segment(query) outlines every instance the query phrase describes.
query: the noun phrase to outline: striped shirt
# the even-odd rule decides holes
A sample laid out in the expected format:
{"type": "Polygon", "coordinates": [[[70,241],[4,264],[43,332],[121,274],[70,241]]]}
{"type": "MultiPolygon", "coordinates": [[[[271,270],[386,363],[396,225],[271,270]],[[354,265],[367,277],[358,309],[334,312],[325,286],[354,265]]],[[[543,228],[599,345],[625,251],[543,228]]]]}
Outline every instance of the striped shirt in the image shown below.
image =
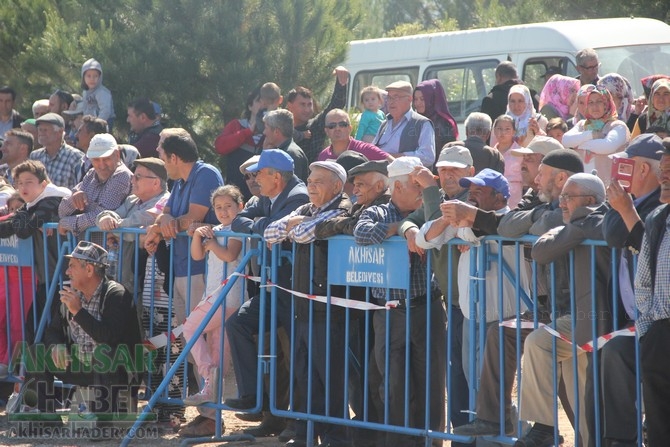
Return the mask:
{"type": "Polygon", "coordinates": [[[72,190],[76,186],[79,181],[82,162],[84,155],[81,151],[65,143],[64,142],[54,157],[51,157],[44,148],[38,149],[32,152],[29,157],[32,160],[40,161],[45,165],[47,173],[51,182],[58,186],[62,186],[72,190]]]}

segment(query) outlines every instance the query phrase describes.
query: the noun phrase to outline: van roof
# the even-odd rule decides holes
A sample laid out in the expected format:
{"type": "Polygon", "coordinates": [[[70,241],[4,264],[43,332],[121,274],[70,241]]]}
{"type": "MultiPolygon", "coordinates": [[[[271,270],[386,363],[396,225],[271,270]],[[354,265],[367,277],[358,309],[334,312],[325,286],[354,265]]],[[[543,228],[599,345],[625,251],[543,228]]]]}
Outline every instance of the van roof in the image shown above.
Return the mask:
{"type": "Polygon", "coordinates": [[[601,48],[670,42],[670,26],[658,20],[645,18],[612,18],[550,22],[461,31],[433,33],[393,38],[386,38],[352,41],[349,48],[348,60],[364,61],[365,66],[385,61],[402,61],[402,65],[411,65],[427,60],[466,57],[476,57],[480,55],[505,54],[512,51],[518,53],[529,51],[537,51],[539,46],[545,51],[563,51],[571,47],[575,52],[584,48],[601,48]],[[388,45],[393,41],[393,51],[388,51],[388,45]],[[625,30],[625,32],[612,32],[612,30],[625,30]],[[473,45],[473,39],[477,39],[477,45],[473,45]]]}

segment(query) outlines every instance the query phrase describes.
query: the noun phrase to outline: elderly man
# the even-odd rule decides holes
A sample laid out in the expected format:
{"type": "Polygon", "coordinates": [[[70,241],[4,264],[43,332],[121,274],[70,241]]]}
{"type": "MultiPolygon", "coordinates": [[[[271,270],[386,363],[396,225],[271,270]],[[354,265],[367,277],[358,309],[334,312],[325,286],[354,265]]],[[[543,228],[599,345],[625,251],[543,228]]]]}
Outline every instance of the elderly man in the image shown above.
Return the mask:
{"type": "MultiPolygon", "coordinates": [[[[467,200],[469,190],[459,185],[460,178],[474,175],[473,161],[469,151],[464,146],[452,146],[441,150],[436,166],[439,176],[439,188],[429,169],[422,169],[414,175],[422,191],[422,205],[402,221],[398,231],[399,235],[406,238],[410,251],[423,255],[424,249],[417,246],[416,239],[419,229],[426,221],[437,218],[441,215],[440,203],[445,200],[467,200]]],[[[449,397],[451,404],[451,425],[457,426],[467,423],[469,417],[461,411],[469,409],[469,391],[462,364],[462,331],[463,315],[460,308],[457,281],[450,281],[450,277],[457,277],[457,269],[460,252],[455,246],[444,245],[430,251],[433,271],[446,304],[451,307],[451,319],[449,324],[452,331],[449,360],[452,366],[451,373],[451,385],[449,397]],[[449,255],[453,261],[449,265],[449,255]]],[[[454,447],[462,444],[454,442],[454,447]]]]}
{"type": "MultiPolygon", "coordinates": [[[[296,411],[306,412],[310,408],[312,414],[329,415],[348,419],[348,407],[343,398],[345,385],[343,368],[331,368],[326,370],[327,363],[334,365],[342,364],[346,358],[344,308],[333,307],[329,311],[326,304],[298,298],[295,302],[295,339],[293,348],[295,367],[295,379],[298,390],[298,400],[294,403],[296,411]],[[329,396],[329,406],[326,408],[326,396],[329,396]],[[307,387],[311,381],[311,395],[307,387]],[[329,322],[326,315],[330,312],[329,322]],[[330,357],[326,357],[329,348],[330,357]]],[[[328,241],[310,244],[316,240],[315,231],[317,223],[342,215],[348,214],[352,204],[342,190],[346,179],[346,170],[334,161],[320,161],[311,164],[307,187],[310,201],[283,218],[272,223],[264,231],[265,240],[272,245],[287,240],[297,243],[294,256],[293,286],[296,291],[322,296],[331,293],[337,297],[343,291],[342,287],[327,288],[328,241]]],[[[320,437],[322,444],[334,446],[351,446],[346,428],[340,425],[317,424],[314,434],[320,437]]],[[[298,446],[307,445],[307,422],[299,420],[296,424],[296,435],[291,445],[298,446]]]]}
{"type": "Polygon", "coordinates": [[[665,445],[670,437],[670,404],[670,382],[668,373],[669,369],[670,350],[667,342],[669,335],[668,325],[670,314],[667,309],[669,293],[668,275],[662,273],[668,270],[668,264],[670,260],[669,237],[667,230],[670,198],[670,139],[666,137],[663,141],[664,149],[660,162],[659,179],[661,185],[660,200],[663,205],[655,209],[648,217],[645,224],[645,232],[639,257],[635,279],[635,295],[636,305],[639,312],[636,327],[640,342],[642,377],[649,446],[665,445]]]}
{"type": "Polygon", "coordinates": [[[40,420],[57,425],[61,425],[60,418],[55,412],[56,408],[53,382],[56,375],[62,382],[95,388],[94,399],[89,410],[94,413],[110,413],[124,410],[121,406],[123,402],[117,394],[123,389],[127,389],[131,376],[141,372],[131,368],[135,358],[136,346],[142,343],[137,318],[127,318],[136,313],[132,296],[122,285],[106,279],[107,253],[101,246],[82,240],[70,255],[66,255],[68,266],[66,273],[71,280],[71,286],[65,286],[60,292],[61,309],[59,315],[52,319],[44,335],[43,345],[31,347],[31,353],[46,356],[45,367],[26,371],[26,385],[37,392],[37,408],[41,411],[40,420]],[[113,361],[119,355],[125,355],[128,361],[122,365],[113,361]]]}
{"type": "Polygon", "coordinates": [[[457,141],[449,143],[445,146],[458,145],[464,146],[469,150],[473,160],[473,164],[476,174],[485,168],[490,168],[504,174],[504,159],[501,153],[486,144],[486,142],[491,134],[492,122],[489,116],[483,113],[477,112],[473,112],[465,119],[466,139],[463,141],[457,141]]]}
{"type": "MultiPolygon", "coordinates": [[[[632,140],[625,152],[617,155],[625,157],[634,161],[633,174],[628,193],[615,178],[608,187],[607,194],[611,209],[607,211],[603,224],[603,235],[609,246],[621,249],[621,256],[617,261],[619,270],[617,289],[620,300],[618,300],[618,327],[633,327],[637,315],[633,282],[636,273],[634,255],[640,251],[645,228],[644,224],[648,215],[661,204],[659,199],[661,190],[657,175],[663,152],[663,141],[654,134],[642,134],[632,140]]],[[[638,425],[631,422],[637,420],[636,397],[636,343],[632,337],[615,337],[601,349],[601,385],[603,400],[603,438],[608,442],[622,446],[638,445],[637,432],[638,425]]]]}
{"type": "MultiPolygon", "coordinates": [[[[151,211],[159,201],[168,199],[169,195],[167,191],[167,173],[164,162],[157,158],[149,157],[135,161],[135,171],[131,179],[131,193],[116,210],[105,210],[98,214],[96,221],[98,227],[105,231],[112,231],[118,228],[147,227],[154,223],[156,215],[151,211]]],[[[121,282],[129,291],[134,291],[135,272],[146,264],[142,261],[145,256],[140,257],[135,265],[135,252],[136,238],[134,234],[126,233],[123,237],[123,257],[119,266],[121,270],[121,282]]]]}
{"type": "Polygon", "coordinates": [[[4,86],[0,88],[0,136],[5,134],[8,131],[12,129],[19,128],[24,119],[14,108],[16,98],[16,94],[15,90],[8,86],[4,86]]]}
{"type": "MultiPolygon", "coordinates": [[[[264,149],[256,163],[246,166],[247,175],[254,176],[260,190],[260,198],[238,214],[232,225],[232,230],[236,232],[263,235],[266,228],[272,223],[287,216],[299,207],[309,202],[309,197],[304,183],[293,173],[294,167],[293,159],[285,152],[279,149],[264,149]]],[[[227,319],[225,326],[231,348],[231,352],[238,388],[239,398],[230,398],[225,400],[226,405],[235,409],[249,409],[255,406],[258,398],[256,394],[257,378],[258,347],[254,338],[258,333],[261,301],[261,295],[256,295],[242,305],[237,313],[227,319]]],[[[291,295],[278,289],[277,294],[277,306],[278,324],[289,334],[292,326],[291,303],[291,295]]],[[[284,430],[285,424],[264,410],[262,425],[254,428],[252,434],[260,436],[276,435],[284,430]]],[[[291,289],[291,263],[284,261],[278,270],[278,279],[281,286],[291,289]]],[[[269,293],[265,296],[266,315],[265,328],[269,331],[270,315],[270,298],[269,293]]],[[[278,372],[283,372],[281,378],[288,388],[290,377],[287,369],[278,368],[278,372]]],[[[288,396],[280,392],[278,406],[288,406],[288,396]]]]}
{"type": "Polygon", "coordinates": [[[30,153],[30,159],[40,161],[45,165],[49,177],[54,184],[72,189],[79,183],[79,172],[84,154],[81,151],[66,144],[64,140],[65,126],[63,118],[58,114],[49,112],[36,120],[38,132],[38,141],[43,147],[30,153]]]}
{"type": "Polygon", "coordinates": [[[350,136],[352,128],[349,116],[347,112],[341,109],[333,109],[326,115],[325,128],[326,133],[331,141],[331,145],[325,148],[318,156],[318,161],[335,160],[343,153],[348,150],[357,152],[362,154],[369,160],[382,160],[393,161],[394,158],[374,145],[366,142],[357,140],[350,136]]]}
{"type": "MultiPolygon", "coordinates": [[[[425,261],[414,251],[410,256],[410,297],[406,290],[373,288],[371,292],[374,302],[384,305],[389,293],[389,300],[399,300],[400,305],[390,310],[390,345],[385,345],[387,310],[375,311],[373,318],[375,336],[374,355],[376,366],[383,380],[388,382],[389,398],[381,412],[388,411],[388,423],[399,426],[404,425],[405,407],[411,403],[405,400],[405,350],[410,349],[410,375],[407,379],[410,387],[409,395],[415,412],[410,412],[409,426],[423,427],[425,420],[425,391],[426,360],[430,355],[430,393],[430,418],[429,425],[432,430],[444,431],[446,327],[446,316],[436,286],[430,292],[427,287],[428,274],[425,261]],[[426,325],[426,306],[431,306],[431,351],[427,350],[427,335],[423,329],[426,325]],[[406,346],[406,335],[405,331],[408,308],[412,309],[409,317],[412,330],[409,335],[410,346],[406,346]],[[387,352],[389,356],[389,370],[384,369],[387,352]]],[[[422,201],[422,190],[416,177],[418,172],[423,170],[421,159],[415,157],[401,157],[388,165],[391,199],[388,203],[365,208],[354,230],[354,237],[357,243],[363,245],[377,244],[397,233],[403,219],[418,208],[422,201]]],[[[412,439],[396,433],[386,433],[384,445],[409,445],[412,439]]],[[[441,445],[443,441],[436,441],[434,445],[441,445]]]]}
{"type": "Polygon", "coordinates": [[[545,155],[554,150],[559,149],[564,149],[562,145],[556,140],[550,137],[538,135],[531,140],[527,147],[511,149],[511,155],[518,157],[522,157],[521,171],[523,194],[521,202],[517,205],[517,208],[524,208],[533,207],[539,204],[539,199],[537,195],[537,185],[535,182],[539,167],[545,155]]]}
{"type": "Polygon", "coordinates": [[[265,148],[277,148],[282,150],[289,154],[293,160],[294,164],[294,173],[300,179],[305,181],[308,174],[308,160],[305,154],[299,145],[294,142],[293,137],[293,118],[292,114],[289,110],[281,109],[277,109],[267,113],[263,119],[265,126],[263,131],[265,148]]]}
{"type": "Polygon", "coordinates": [[[403,81],[397,81],[386,86],[389,116],[381,125],[372,143],[393,157],[412,156],[418,157],[426,167],[432,167],[435,160],[435,149],[434,126],[429,119],[412,110],[413,88],[409,82],[403,81]]]}
{"type": "Polygon", "coordinates": [[[288,92],[287,97],[286,109],[292,113],[294,120],[295,133],[293,134],[298,144],[303,150],[309,162],[315,161],[324,144],[326,138],[325,125],[326,114],[334,108],[343,108],[346,104],[347,87],[349,80],[349,72],[344,66],[339,66],[334,69],[333,74],[336,78],[333,93],[329,103],[322,111],[315,115],[314,110],[314,102],[311,90],[301,86],[296,87],[288,92]]]}
{"type": "Polygon", "coordinates": [[[30,133],[12,129],[4,134],[4,140],[0,149],[1,158],[4,163],[0,165],[0,177],[4,177],[9,183],[13,185],[12,170],[19,164],[27,160],[33,149],[34,138],[30,133]]]}
{"type": "Polygon", "coordinates": [[[96,218],[103,210],[117,209],[130,193],[130,182],[132,174],[128,168],[120,162],[117,144],[113,136],[109,134],[98,134],[92,140],[87,154],[93,165],[93,169],[89,171],[81,182],[74,187],[72,196],[62,201],[59,206],[59,219],[58,232],[63,235],[69,231],[77,235],[83,235],[85,230],[96,225],[96,218]]]}
{"type": "Polygon", "coordinates": [[[596,85],[599,79],[598,73],[600,66],[598,56],[595,50],[591,48],[587,48],[579,51],[575,56],[576,68],[579,73],[577,77],[580,81],[581,85],[591,84],[596,85]]]}
{"type": "Polygon", "coordinates": [[[49,99],[40,99],[33,102],[32,108],[33,118],[36,119],[49,112],[49,99]]]}
{"type": "MultiPolygon", "coordinates": [[[[581,245],[587,239],[602,240],[602,223],[608,207],[605,203],[605,186],[599,178],[591,174],[577,173],[568,178],[559,197],[563,225],[547,231],[534,243],[531,254],[534,260],[541,264],[547,264],[565,259],[574,250],[574,262],[565,273],[574,279],[574,295],[569,292],[568,297],[574,304],[555,302],[556,313],[552,315],[553,325],[562,336],[580,346],[588,342],[594,342],[592,335],[599,336],[611,331],[611,312],[608,306],[607,289],[610,267],[610,249],[606,247],[592,247],[581,245]],[[595,272],[595,282],[591,282],[592,264],[595,272]],[[585,319],[584,315],[592,315],[595,309],[595,317],[585,319]],[[573,305],[576,315],[570,314],[573,305]]],[[[589,371],[593,355],[579,349],[574,357],[572,344],[556,338],[542,327],[530,333],[526,339],[522,368],[520,419],[536,421],[530,431],[516,442],[520,446],[549,445],[554,439],[555,423],[553,405],[553,361],[574,364],[560,369],[567,389],[567,395],[571,408],[580,408],[579,435],[584,446],[590,445],[590,437],[595,436],[587,422],[586,400],[593,399],[593,377],[589,371]],[[577,375],[573,376],[574,365],[577,375]]]]}

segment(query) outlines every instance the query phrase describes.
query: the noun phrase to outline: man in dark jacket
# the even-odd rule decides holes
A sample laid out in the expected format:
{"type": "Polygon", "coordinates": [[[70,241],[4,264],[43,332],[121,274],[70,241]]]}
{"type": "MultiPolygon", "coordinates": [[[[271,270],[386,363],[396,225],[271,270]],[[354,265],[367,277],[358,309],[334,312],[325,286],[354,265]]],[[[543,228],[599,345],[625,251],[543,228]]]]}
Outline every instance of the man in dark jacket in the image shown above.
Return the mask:
{"type": "MultiPolygon", "coordinates": [[[[518,77],[517,68],[511,61],[503,61],[496,66],[495,75],[496,83],[487,96],[482,101],[480,111],[490,116],[493,122],[499,116],[506,113],[509,91],[513,85],[524,84],[522,80],[518,77]]],[[[539,109],[536,98],[536,91],[531,90],[531,95],[535,109],[539,109]]]]}
{"type": "MultiPolygon", "coordinates": [[[[344,369],[336,367],[326,370],[328,346],[330,365],[342,365],[345,358],[345,339],[344,309],[337,307],[328,308],[327,304],[296,297],[295,302],[295,343],[293,347],[295,367],[295,378],[299,399],[294,404],[296,411],[305,412],[311,407],[311,413],[348,418],[348,407],[344,400],[344,369]],[[326,409],[326,395],[331,399],[326,409]],[[311,395],[307,387],[311,380],[311,395]],[[326,319],[330,310],[330,322],[326,319]],[[309,369],[310,357],[312,370],[309,369]]],[[[315,229],[319,222],[349,213],[352,204],[343,189],[347,174],[342,166],[331,160],[311,163],[308,184],[310,203],[303,205],[287,216],[269,225],[264,232],[265,240],[270,244],[280,243],[286,239],[296,243],[293,277],[293,287],[296,291],[321,296],[327,295],[328,241],[316,240],[315,229]]],[[[350,439],[344,426],[328,424],[316,424],[315,435],[321,437],[322,444],[334,446],[350,446],[350,439]]],[[[307,444],[307,421],[299,420],[296,424],[296,436],[291,445],[300,446],[307,444]]],[[[330,292],[335,296],[341,296],[342,288],[331,287],[330,292]]]]}
{"type": "MultiPolygon", "coordinates": [[[[618,283],[616,284],[619,295],[618,306],[618,328],[633,326],[636,318],[635,297],[633,285],[635,276],[634,254],[640,251],[645,228],[644,223],[647,216],[662,203],[659,201],[660,189],[657,173],[663,149],[662,140],[654,134],[642,134],[631,141],[625,152],[625,157],[635,161],[633,176],[630,182],[630,195],[614,178],[607,191],[608,200],[612,208],[606,213],[603,225],[603,235],[609,246],[621,249],[621,255],[618,261],[618,283]]],[[[637,425],[631,422],[637,420],[636,399],[636,342],[633,337],[614,337],[601,350],[601,383],[603,399],[603,437],[610,442],[618,442],[622,445],[637,445],[637,425]]]]}
{"type": "Polygon", "coordinates": [[[119,392],[128,388],[129,379],[142,372],[143,368],[137,361],[142,359],[141,350],[139,357],[135,356],[136,348],[141,345],[139,325],[136,318],[126,318],[136,313],[132,296],[122,285],[106,279],[107,253],[101,246],[82,240],[70,255],[66,255],[69,263],[66,273],[71,278],[71,286],[64,286],[60,292],[61,312],[53,319],[45,333],[43,343],[32,347],[31,352],[34,361],[44,356],[45,360],[40,369],[40,362],[27,362],[26,385],[37,392],[37,408],[42,412],[53,416],[43,415],[46,420],[56,422],[53,382],[56,375],[62,382],[95,388],[95,400],[89,404],[92,413],[107,413],[127,411],[119,397],[119,392]],[[122,363],[119,358],[126,358],[122,363]]]}

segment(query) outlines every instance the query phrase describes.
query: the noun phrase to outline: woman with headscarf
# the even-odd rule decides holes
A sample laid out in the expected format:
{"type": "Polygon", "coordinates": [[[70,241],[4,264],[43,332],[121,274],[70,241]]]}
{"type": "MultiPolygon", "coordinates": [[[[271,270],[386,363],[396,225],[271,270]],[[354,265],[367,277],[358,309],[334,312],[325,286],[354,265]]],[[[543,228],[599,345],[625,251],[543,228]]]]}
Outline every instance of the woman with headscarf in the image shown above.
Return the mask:
{"type": "Polygon", "coordinates": [[[627,121],[634,109],[634,103],[635,99],[633,95],[631,84],[626,78],[616,73],[609,73],[600,78],[597,86],[606,88],[609,91],[616,106],[618,117],[621,121],[627,122],[627,121]]]}
{"type": "MultiPolygon", "coordinates": [[[[510,116],[514,119],[515,127],[515,136],[514,140],[519,146],[526,147],[534,137],[536,135],[546,135],[544,130],[548,121],[545,117],[536,112],[532,101],[532,97],[529,89],[524,85],[518,84],[511,87],[508,96],[508,104],[506,114],[510,116]]],[[[490,145],[494,147],[497,142],[497,138],[494,133],[491,137],[490,145]]]]}
{"type": "Polygon", "coordinates": [[[574,114],[571,118],[566,121],[569,129],[570,129],[581,120],[585,119],[586,112],[587,106],[587,98],[589,93],[595,89],[595,85],[591,84],[585,84],[580,87],[577,93],[576,104],[576,108],[574,114]]]}
{"type": "Polygon", "coordinates": [[[430,79],[422,82],[417,85],[414,91],[413,98],[413,105],[416,112],[430,119],[434,125],[435,135],[435,160],[437,160],[442,149],[445,144],[454,141],[458,138],[458,130],[456,122],[449,110],[445,92],[442,85],[438,79],[430,79]]]}
{"type": "Polygon", "coordinates": [[[580,87],[580,83],[578,79],[559,74],[555,74],[548,79],[540,94],[539,107],[541,114],[545,116],[548,120],[557,117],[567,120],[573,115],[575,110],[577,93],[580,87]]]}
{"type": "Polygon", "coordinates": [[[611,160],[608,155],[622,151],[630,140],[630,133],[625,122],[619,120],[616,106],[609,91],[605,88],[598,86],[588,94],[587,99],[586,117],[578,123],[563,136],[563,146],[577,150],[584,162],[584,169],[586,173],[595,169],[599,178],[607,185],[611,175],[611,160]]]}
{"type": "Polygon", "coordinates": [[[641,133],[652,132],[656,133],[663,138],[670,135],[670,79],[664,78],[659,78],[654,83],[652,87],[646,113],[640,115],[632,132],[633,138],[641,133]]]}
{"type": "Polygon", "coordinates": [[[631,113],[627,122],[630,131],[633,132],[638,119],[642,114],[646,114],[647,106],[651,93],[651,89],[654,83],[659,79],[670,79],[670,76],[661,74],[656,74],[654,75],[646,76],[640,80],[643,90],[643,95],[642,95],[635,99],[633,112],[631,113]]]}

